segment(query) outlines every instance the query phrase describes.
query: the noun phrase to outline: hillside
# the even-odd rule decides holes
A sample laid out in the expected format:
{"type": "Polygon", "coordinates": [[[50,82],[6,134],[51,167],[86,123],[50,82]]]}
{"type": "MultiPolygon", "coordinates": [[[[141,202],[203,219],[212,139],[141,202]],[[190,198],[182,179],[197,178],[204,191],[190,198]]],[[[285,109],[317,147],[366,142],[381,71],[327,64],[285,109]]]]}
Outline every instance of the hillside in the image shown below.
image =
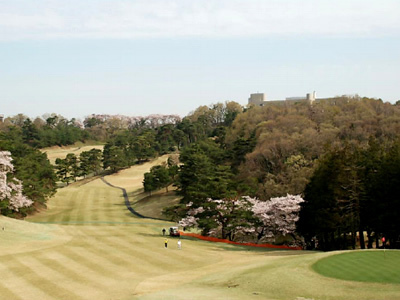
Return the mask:
{"type": "Polygon", "coordinates": [[[252,187],[256,192],[257,196],[263,199],[279,196],[283,196],[287,193],[296,194],[302,193],[313,172],[318,159],[331,149],[342,148],[347,145],[356,147],[365,148],[372,142],[379,144],[386,150],[395,142],[400,139],[400,106],[384,103],[380,100],[365,98],[359,98],[337,97],[311,105],[305,102],[288,105],[270,105],[263,107],[252,107],[245,112],[238,115],[232,125],[228,128],[225,141],[229,148],[238,153],[248,151],[240,166],[238,173],[239,180],[252,187]],[[245,146],[250,143],[253,138],[256,142],[254,148],[249,151],[245,146]]]}

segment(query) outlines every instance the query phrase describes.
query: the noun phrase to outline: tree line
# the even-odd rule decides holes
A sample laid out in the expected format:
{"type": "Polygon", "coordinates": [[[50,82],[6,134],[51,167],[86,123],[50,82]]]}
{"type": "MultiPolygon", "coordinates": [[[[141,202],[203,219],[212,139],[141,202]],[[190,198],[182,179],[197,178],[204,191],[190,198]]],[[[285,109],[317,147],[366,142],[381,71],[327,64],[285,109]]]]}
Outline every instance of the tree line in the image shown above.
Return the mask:
{"type": "MultiPolygon", "coordinates": [[[[152,115],[145,117],[133,117],[102,115],[93,115],[86,117],[83,123],[75,119],[68,120],[60,115],[53,114],[32,120],[21,113],[13,117],[7,117],[0,125],[0,151],[5,151],[10,153],[13,166],[12,170],[8,170],[7,177],[14,178],[11,183],[21,181],[23,186],[22,193],[32,201],[32,205],[17,210],[10,208],[1,208],[1,213],[6,215],[20,217],[35,210],[38,205],[45,205],[46,201],[56,192],[57,180],[67,183],[92,174],[96,175],[102,172],[116,172],[120,170],[160,155],[178,150],[192,143],[203,139],[210,135],[216,124],[211,118],[224,119],[225,117],[216,113],[231,115],[236,113],[224,107],[230,107],[241,110],[241,105],[229,103],[210,106],[210,118],[201,117],[199,121],[194,117],[187,117],[182,120],[177,115],[152,115]],[[57,159],[55,167],[51,165],[46,154],[41,152],[40,148],[56,145],[60,146],[71,145],[78,141],[83,142],[90,140],[105,144],[103,151],[93,149],[82,153],[78,156],[71,152],[63,159],[57,159]]],[[[0,201],[5,207],[9,207],[9,199],[4,194],[0,201]]],[[[7,184],[3,175],[1,184],[7,184]]],[[[158,175],[163,170],[157,170],[158,175]]]]}
{"type": "Polygon", "coordinates": [[[397,221],[400,216],[400,199],[397,195],[400,191],[400,141],[396,142],[387,149],[382,145],[378,144],[375,140],[371,140],[368,146],[364,148],[348,145],[341,149],[334,148],[325,154],[319,161],[315,171],[305,189],[304,194],[305,201],[302,205],[298,226],[298,230],[305,238],[308,247],[313,248],[315,241],[318,241],[318,248],[325,250],[333,250],[355,248],[357,238],[361,248],[372,248],[374,242],[379,248],[381,238],[385,236],[387,247],[400,248],[400,226],[397,221]],[[368,243],[364,239],[364,231],[367,235],[368,243]]]}
{"type": "MultiPolygon", "coordinates": [[[[275,197],[283,197],[290,193],[304,197],[297,230],[305,239],[308,246],[326,250],[354,248],[357,238],[362,247],[372,247],[372,241],[379,247],[379,238],[385,236],[391,247],[398,247],[400,231],[393,221],[398,215],[398,204],[394,192],[398,185],[395,158],[400,129],[400,107],[374,99],[354,97],[339,97],[311,105],[303,102],[291,105],[252,107],[239,114],[229,126],[217,126],[207,138],[191,144],[181,150],[179,171],[175,183],[182,198],[180,204],[166,209],[165,214],[178,220],[190,216],[190,210],[207,207],[211,199],[237,199],[244,196],[255,197],[261,201],[268,202],[275,197]],[[368,237],[368,243],[364,243],[364,231],[368,237]],[[388,174],[393,174],[393,178],[388,178],[388,174]]],[[[208,110],[198,112],[197,119],[201,120],[208,110]]],[[[206,229],[203,234],[211,234],[206,229]]]]}
{"type": "MultiPolygon", "coordinates": [[[[175,184],[182,199],[180,204],[166,209],[165,213],[178,220],[185,218],[190,210],[202,207],[209,213],[208,207],[216,206],[210,200],[237,200],[244,196],[266,203],[288,195],[299,195],[303,198],[297,230],[310,248],[313,244],[323,250],[354,248],[356,239],[360,239],[361,247],[371,247],[371,241],[385,235],[391,246],[396,244],[399,234],[399,228],[391,222],[397,218],[398,204],[395,196],[398,174],[398,149],[400,126],[400,106],[384,103],[380,100],[356,97],[338,97],[312,104],[303,102],[288,104],[244,108],[234,102],[221,103],[200,107],[182,119],[170,117],[131,118],[91,115],[81,124],[74,119],[68,120],[56,115],[50,115],[42,121],[36,119],[32,122],[22,115],[7,119],[0,127],[0,151],[10,151],[14,168],[7,176],[23,181],[23,194],[36,203],[45,203],[47,198],[55,193],[57,180],[55,171],[39,148],[45,145],[64,145],[78,140],[97,139],[105,144],[103,152],[89,151],[78,156],[71,154],[58,161],[56,170],[59,180],[69,182],[101,171],[114,172],[163,154],[175,151],[180,151],[180,161],[153,168],[144,178],[145,189],[149,192],[175,184]],[[367,233],[368,243],[364,244],[362,231],[367,233]],[[38,170],[32,175],[31,169],[38,170]]],[[[208,225],[203,228],[205,234],[209,234],[211,229],[208,225]]]]}

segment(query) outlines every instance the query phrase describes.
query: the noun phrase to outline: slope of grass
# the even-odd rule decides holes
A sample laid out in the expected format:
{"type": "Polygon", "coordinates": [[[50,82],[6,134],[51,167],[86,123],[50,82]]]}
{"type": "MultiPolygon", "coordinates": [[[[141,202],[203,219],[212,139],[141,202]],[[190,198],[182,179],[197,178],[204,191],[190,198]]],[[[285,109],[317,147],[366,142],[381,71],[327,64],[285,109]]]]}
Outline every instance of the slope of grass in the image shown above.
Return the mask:
{"type": "Polygon", "coordinates": [[[163,191],[164,192],[152,194],[151,196],[144,197],[144,198],[134,203],[133,208],[142,215],[154,218],[164,219],[166,217],[162,214],[163,208],[177,204],[178,204],[181,197],[173,191],[168,191],[170,192],[166,193],[164,188],[163,191]]]}
{"type": "MultiPolygon", "coordinates": [[[[317,299],[339,300],[380,299],[400,299],[400,285],[346,281],[326,277],[314,272],[311,266],[320,259],[332,255],[328,253],[316,253],[304,251],[266,251],[246,247],[212,243],[193,239],[182,239],[182,250],[177,249],[176,239],[170,238],[168,249],[164,249],[164,239],[161,235],[161,229],[173,223],[143,219],[139,219],[126,210],[121,190],[109,186],[97,179],[84,184],[73,184],[60,190],[48,203],[48,210],[29,218],[29,222],[9,220],[6,231],[12,230],[13,237],[0,233],[0,246],[13,241],[4,253],[0,247],[0,271],[2,275],[0,290],[0,299],[100,299],[280,299],[284,300],[317,299]]],[[[106,180],[127,190],[133,204],[147,196],[142,189],[143,173],[160,160],[138,166],[107,177],[106,180]]]]}
{"type": "Polygon", "coordinates": [[[394,283],[400,283],[400,251],[391,250],[387,251],[379,250],[370,250],[368,251],[355,251],[334,255],[320,260],[313,265],[313,269],[317,272],[325,276],[346,280],[360,281],[365,282],[394,283]]]}
{"type": "Polygon", "coordinates": [[[8,218],[0,215],[0,255],[31,251],[54,246],[69,240],[69,237],[64,235],[64,231],[60,227],[52,225],[47,225],[28,223],[24,221],[8,218]]]}

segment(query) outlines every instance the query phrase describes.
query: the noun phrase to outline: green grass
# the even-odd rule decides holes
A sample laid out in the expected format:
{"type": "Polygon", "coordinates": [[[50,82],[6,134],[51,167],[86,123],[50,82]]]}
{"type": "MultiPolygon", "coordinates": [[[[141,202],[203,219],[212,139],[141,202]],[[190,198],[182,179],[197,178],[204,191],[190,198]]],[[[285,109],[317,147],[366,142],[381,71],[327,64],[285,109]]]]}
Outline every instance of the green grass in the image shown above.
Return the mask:
{"type": "Polygon", "coordinates": [[[400,251],[392,250],[366,250],[362,251],[354,251],[330,256],[320,260],[313,265],[313,269],[317,272],[325,276],[346,280],[366,282],[389,283],[400,283],[400,251]]]}

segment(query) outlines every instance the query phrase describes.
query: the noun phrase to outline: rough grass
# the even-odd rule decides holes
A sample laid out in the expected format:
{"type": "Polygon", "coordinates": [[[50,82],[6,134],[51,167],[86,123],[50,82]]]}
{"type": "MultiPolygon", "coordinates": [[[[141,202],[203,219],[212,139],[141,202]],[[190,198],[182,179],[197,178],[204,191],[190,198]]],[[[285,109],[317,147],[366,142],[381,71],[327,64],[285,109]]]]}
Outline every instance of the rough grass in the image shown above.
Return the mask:
{"type": "MultiPolygon", "coordinates": [[[[177,249],[176,239],[170,238],[168,249],[164,249],[164,239],[161,235],[161,229],[173,224],[168,222],[140,219],[129,213],[125,207],[121,191],[105,184],[100,180],[94,180],[84,184],[73,184],[60,190],[48,203],[49,209],[30,218],[29,222],[0,219],[8,224],[5,232],[0,231],[0,246],[9,243],[5,252],[0,247],[0,299],[58,299],[259,299],[303,300],[308,299],[350,300],[369,299],[400,299],[400,284],[354,282],[325,277],[315,272],[311,266],[320,259],[333,254],[302,251],[277,251],[254,249],[248,247],[228,245],[183,238],[181,251],[177,249]]],[[[155,163],[160,163],[165,157],[154,162],[137,166],[106,178],[110,183],[126,188],[133,204],[147,196],[141,189],[143,173],[155,163]]]]}
{"type": "Polygon", "coordinates": [[[163,208],[177,204],[178,204],[181,197],[177,195],[174,191],[165,192],[164,188],[163,191],[158,193],[153,194],[142,199],[134,203],[133,208],[142,215],[154,218],[165,219],[166,217],[162,214],[163,208]]]}
{"type": "Polygon", "coordinates": [[[320,260],[313,265],[313,269],[317,272],[325,276],[330,277],[347,280],[366,282],[393,283],[400,284],[400,251],[391,250],[387,251],[381,250],[371,250],[367,251],[357,251],[344,253],[331,256],[320,260]]]}

